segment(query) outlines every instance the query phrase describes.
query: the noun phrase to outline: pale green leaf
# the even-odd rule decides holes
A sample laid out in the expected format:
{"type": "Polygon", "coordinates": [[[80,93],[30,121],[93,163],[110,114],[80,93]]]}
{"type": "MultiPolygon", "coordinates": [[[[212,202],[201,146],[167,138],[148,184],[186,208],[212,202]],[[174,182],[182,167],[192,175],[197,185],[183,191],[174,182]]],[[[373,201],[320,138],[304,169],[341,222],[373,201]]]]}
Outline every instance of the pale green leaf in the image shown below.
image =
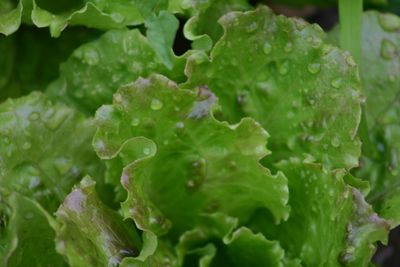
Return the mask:
{"type": "MultiPolygon", "coordinates": [[[[215,98],[211,92],[204,88],[196,93],[192,91],[178,89],[174,83],[162,76],[150,76],[150,79],[139,79],[134,83],[119,90],[114,96],[114,104],[101,107],[95,115],[99,129],[96,134],[93,143],[98,155],[107,161],[109,174],[114,178],[119,173],[121,177],[121,182],[128,193],[128,198],[123,204],[124,213],[128,217],[133,218],[140,229],[153,231],[158,234],[164,233],[172,226],[171,235],[178,236],[195,225],[200,214],[220,211],[245,221],[257,207],[265,207],[273,213],[277,222],[287,217],[287,189],[284,175],[280,172],[273,176],[258,161],[267,154],[266,141],[268,134],[253,120],[248,118],[235,125],[220,122],[213,118],[211,111],[215,98]]],[[[115,179],[115,186],[120,182],[115,179]]]]}

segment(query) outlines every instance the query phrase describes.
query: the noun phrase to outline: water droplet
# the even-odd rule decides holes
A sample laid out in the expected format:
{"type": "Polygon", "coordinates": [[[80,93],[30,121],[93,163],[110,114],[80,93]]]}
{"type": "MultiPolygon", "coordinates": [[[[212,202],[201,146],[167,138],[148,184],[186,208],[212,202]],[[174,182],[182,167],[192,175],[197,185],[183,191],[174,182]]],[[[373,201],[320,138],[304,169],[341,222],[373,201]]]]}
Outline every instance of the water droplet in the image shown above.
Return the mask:
{"type": "Polygon", "coordinates": [[[71,168],[73,164],[72,160],[68,158],[64,157],[59,157],[54,160],[54,165],[60,175],[63,175],[67,173],[71,168]]]}
{"type": "Polygon", "coordinates": [[[138,126],[140,123],[140,119],[138,118],[133,118],[131,122],[131,125],[134,126],[138,126]]]}
{"type": "Polygon", "coordinates": [[[263,48],[264,53],[268,55],[269,54],[270,54],[272,50],[272,46],[269,42],[265,42],[263,48]]]}
{"type": "Polygon", "coordinates": [[[246,27],[246,31],[249,33],[254,31],[256,30],[258,26],[256,22],[253,22],[246,27]]]}
{"type": "Polygon", "coordinates": [[[192,189],[193,188],[196,186],[195,181],[191,179],[187,181],[186,184],[187,187],[192,189]]]}
{"type": "Polygon", "coordinates": [[[73,93],[73,94],[76,98],[81,99],[84,97],[84,92],[82,90],[78,90],[73,93]]]}
{"type": "Polygon", "coordinates": [[[310,105],[314,105],[316,102],[314,98],[313,97],[309,97],[307,100],[307,101],[310,105]]]}
{"type": "Polygon", "coordinates": [[[98,140],[94,145],[96,151],[104,151],[106,147],[104,142],[102,140],[98,140]]]}
{"type": "Polygon", "coordinates": [[[163,103],[160,100],[156,99],[152,99],[151,104],[151,109],[154,110],[159,110],[163,107],[163,103]]]}
{"type": "Polygon", "coordinates": [[[385,145],[383,143],[379,142],[377,145],[377,150],[380,152],[384,152],[385,150],[385,145]]]}
{"type": "Polygon", "coordinates": [[[358,164],[358,157],[354,156],[350,154],[346,154],[345,156],[344,154],[344,159],[346,166],[357,166],[358,164]]]}
{"type": "Polygon", "coordinates": [[[27,142],[26,142],[22,145],[22,149],[27,150],[31,148],[31,143],[27,142]]]}
{"type": "Polygon", "coordinates": [[[293,100],[292,103],[292,107],[297,109],[298,108],[302,107],[301,106],[301,101],[299,100],[293,100]]]}
{"type": "Polygon", "coordinates": [[[32,176],[29,183],[29,189],[34,189],[38,187],[41,183],[41,179],[40,178],[36,176],[32,176]]]}
{"type": "Polygon", "coordinates": [[[122,103],[123,99],[123,96],[119,93],[115,93],[117,94],[114,94],[113,98],[115,103],[120,104],[118,103],[122,103]]]}
{"type": "Polygon", "coordinates": [[[354,67],[356,66],[356,63],[351,55],[347,55],[346,57],[346,61],[349,66],[354,67]]]}
{"type": "Polygon", "coordinates": [[[117,81],[121,80],[122,76],[118,73],[114,74],[112,76],[112,81],[115,82],[119,82],[117,81]]]}
{"type": "Polygon", "coordinates": [[[153,225],[155,224],[159,224],[159,221],[156,219],[158,218],[152,217],[149,218],[149,223],[153,225]]]}
{"type": "Polygon", "coordinates": [[[310,63],[307,68],[310,73],[312,74],[316,74],[320,71],[321,67],[321,64],[319,63],[310,63]]]}
{"type": "Polygon", "coordinates": [[[323,43],[321,39],[319,37],[313,36],[311,36],[307,38],[307,40],[313,48],[319,48],[322,44],[323,43]]]}
{"type": "Polygon", "coordinates": [[[351,90],[351,95],[354,100],[358,100],[361,99],[361,92],[357,90],[351,90]]]}
{"type": "Polygon", "coordinates": [[[333,190],[332,188],[328,190],[328,195],[331,197],[333,197],[335,192],[334,189],[333,190]]]}
{"type": "Polygon", "coordinates": [[[144,148],[143,151],[144,155],[146,155],[146,156],[150,154],[151,153],[151,149],[149,148],[144,148]]]}
{"type": "Polygon", "coordinates": [[[264,154],[266,149],[265,146],[260,145],[256,147],[255,150],[255,151],[257,155],[261,155],[264,154]]]}
{"type": "Polygon", "coordinates": [[[296,145],[297,140],[296,136],[293,136],[293,135],[288,139],[287,144],[289,148],[289,149],[294,150],[294,149],[296,145]]]}
{"type": "Polygon", "coordinates": [[[90,65],[94,65],[98,64],[100,59],[99,56],[98,52],[94,49],[87,49],[84,53],[84,62],[85,62],[90,65]]]}
{"type": "Polygon", "coordinates": [[[122,14],[118,13],[113,13],[110,15],[113,20],[118,23],[120,23],[124,20],[124,16],[122,14]]]}
{"type": "Polygon", "coordinates": [[[331,84],[334,88],[339,89],[341,87],[342,83],[342,78],[338,77],[338,78],[332,80],[331,83],[331,84]]]}
{"type": "Polygon", "coordinates": [[[34,121],[35,121],[39,118],[39,114],[35,112],[31,113],[29,116],[29,120],[34,121]]]}
{"type": "Polygon", "coordinates": [[[398,16],[391,14],[380,14],[379,17],[379,22],[382,28],[386,31],[390,32],[399,31],[400,29],[400,19],[398,16]]]}
{"type": "Polygon", "coordinates": [[[10,139],[8,137],[4,137],[3,139],[2,137],[3,142],[6,144],[10,144],[10,139]]]}
{"type": "Polygon", "coordinates": [[[237,164],[234,160],[230,160],[232,161],[229,161],[228,165],[231,170],[236,170],[237,168],[237,164]]]}
{"type": "Polygon", "coordinates": [[[322,47],[322,51],[323,55],[327,55],[328,54],[334,49],[332,45],[326,44],[325,43],[322,47]]]}
{"type": "Polygon", "coordinates": [[[394,58],[396,56],[397,52],[397,48],[395,44],[391,41],[387,39],[384,39],[381,44],[381,51],[380,51],[382,58],[387,59],[389,60],[394,58]]]}
{"type": "Polygon", "coordinates": [[[279,67],[279,73],[282,75],[286,75],[289,71],[289,63],[286,59],[279,67]]]}
{"type": "Polygon", "coordinates": [[[292,111],[289,111],[286,116],[288,119],[292,119],[295,115],[296,114],[292,111]]]}
{"type": "Polygon", "coordinates": [[[141,64],[138,62],[133,62],[130,66],[130,70],[135,73],[136,73],[140,74],[139,73],[143,72],[143,68],[142,64],[141,64]]]}
{"type": "Polygon", "coordinates": [[[291,42],[289,42],[285,45],[284,50],[286,53],[290,53],[293,49],[293,43],[291,42]]]}
{"type": "Polygon", "coordinates": [[[24,217],[26,220],[29,220],[33,218],[34,216],[34,214],[30,212],[29,212],[25,214],[24,217]]]}
{"type": "Polygon", "coordinates": [[[51,130],[55,130],[59,128],[62,124],[71,114],[71,110],[65,107],[66,108],[60,108],[55,111],[54,109],[50,109],[46,112],[42,118],[46,127],[47,127],[51,130]]]}
{"type": "Polygon", "coordinates": [[[185,124],[182,122],[177,122],[175,126],[177,131],[179,132],[183,132],[184,128],[185,128],[185,124]]]}
{"type": "Polygon", "coordinates": [[[333,147],[337,147],[336,148],[340,146],[340,140],[338,136],[336,135],[332,138],[331,143],[331,144],[333,147]]]}

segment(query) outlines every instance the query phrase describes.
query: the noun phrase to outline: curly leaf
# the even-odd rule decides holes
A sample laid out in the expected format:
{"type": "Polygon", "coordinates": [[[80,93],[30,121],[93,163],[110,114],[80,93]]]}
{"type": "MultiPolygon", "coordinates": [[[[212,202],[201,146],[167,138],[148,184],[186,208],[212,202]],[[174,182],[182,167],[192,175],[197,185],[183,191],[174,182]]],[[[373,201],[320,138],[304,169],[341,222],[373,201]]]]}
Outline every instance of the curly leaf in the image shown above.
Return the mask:
{"type": "MultiPolygon", "coordinates": [[[[143,248],[141,254],[136,258],[124,258],[120,265],[122,267],[150,267],[159,266],[182,267],[177,263],[177,259],[173,249],[169,243],[161,240],[157,240],[156,236],[153,236],[144,241],[143,248]]],[[[146,233],[143,235],[146,236],[146,233]]]]}
{"type": "Polygon", "coordinates": [[[134,0],[115,0],[111,1],[105,0],[61,0],[56,2],[49,0],[22,0],[14,1],[4,0],[0,5],[0,13],[2,16],[0,19],[0,33],[7,35],[14,33],[19,28],[21,21],[28,24],[33,24],[38,27],[48,27],[52,36],[59,37],[63,30],[70,25],[80,25],[101,30],[120,29],[129,26],[135,26],[144,23],[147,17],[157,14],[161,11],[181,12],[181,0],[140,1],[134,0]]]}
{"type": "Polygon", "coordinates": [[[21,18],[22,14],[23,6],[21,1],[19,1],[18,5],[14,5],[13,1],[9,0],[4,0],[0,2],[0,12],[1,16],[0,21],[0,33],[7,35],[9,35],[16,31],[19,27],[21,23],[21,18]]]}
{"type": "Polygon", "coordinates": [[[119,90],[114,96],[114,103],[100,108],[96,114],[97,123],[99,127],[93,142],[95,149],[100,157],[108,161],[108,173],[113,173],[113,177],[125,167],[120,180],[128,193],[128,198],[123,204],[125,215],[134,219],[139,228],[162,234],[172,225],[172,235],[178,236],[184,231],[193,227],[198,219],[199,214],[218,211],[234,216],[243,221],[258,207],[264,207],[272,211],[277,221],[287,216],[287,190],[285,178],[282,172],[272,176],[269,171],[260,165],[259,160],[267,154],[266,143],[267,133],[252,119],[243,119],[238,125],[231,125],[215,120],[209,111],[215,101],[214,95],[204,88],[197,93],[178,89],[174,83],[162,76],[152,76],[148,79],[139,79],[134,83],[119,90]]]}
{"type": "MultiPolygon", "coordinates": [[[[363,93],[367,98],[365,105],[365,114],[371,145],[369,151],[365,151],[361,161],[361,166],[357,172],[358,176],[370,182],[371,186],[371,191],[368,197],[369,201],[374,204],[374,208],[385,218],[393,220],[393,226],[400,224],[400,211],[392,205],[399,201],[398,194],[400,189],[400,89],[398,85],[400,81],[400,17],[392,14],[384,14],[373,11],[365,12],[363,17],[362,40],[362,55],[360,67],[360,73],[364,89],[363,93]]],[[[337,42],[337,28],[329,35],[333,42],[337,42]]]]}
{"type": "Polygon", "coordinates": [[[308,153],[315,157],[317,161],[334,168],[341,167],[351,168],[357,166],[360,153],[360,143],[356,135],[361,113],[360,83],[356,65],[350,55],[322,42],[323,32],[317,25],[310,25],[297,19],[291,19],[281,16],[275,16],[267,7],[261,7],[256,10],[244,13],[236,12],[230,13],[221,18],[220,22],[225,30],[225,34],[218,42],[212,51],[210,60],[200,53],[190,57],[186,70],[189,79],[185,86],[193,87],[207,85],[219,98],[222,108],[221,118],[235,122],[245,116],[251,116],[262,124],[271,134],[271,150],[275,153],[268,159],[275,161],[286,158],[291,155],[300,155],[308,153]]]}
{"type": "Polygon", "coordinates": [[[89,177],[85,177],[78,186],[73,189],[56,212],[57,220],[61,225],[57,232],[57,248],[60,253],[66,256],[71,267],[105,266],[118,266],[122,259],[126,257],[134,257],[139,255],[139,251],[141,247],[141,241],[133,224],[128,221],[124,222],[118,214],[105,206],[98,197],[95,188],[95,182],[89,177]]]}
{"type": "Polygon", "coordinates": [[[66,1],[66,0],[55,2],[47,0],[19,0],[17,6],[7,12],[5,16],[0,19],[0,25],[5,25],[0,29],[0,33],[6,34],[10,34],[16,31],[20,27],[21,20],[29,24],[33,23],[36,27],[49,27],[52,37],[58,37],[65,28],[69,25],[80,25],[105,30],[109,29],[122,28],[128,25],[136,25],[142,23],[143,19],[140,14],[136,6],[132,1],[124,1],[120,0],[111,2],[103,0],[98,1],[94,0],[84,0],[66,1]]]}
{"type": "Polygon", "coordinates": [[[183,6],[191,12],[192,16],[187,22],[184,27],[184,34],[187,39],[192,40],[192,48],[199,49],[210,50],[214,42],[215,44],[223,34],[223,29],[217,22],[220,17],[225,14],[232,11],[242,11],[249,10],[251,7],[246,0],[228,0],[230,1],[222,0],[213,1],[207,0],[209,1],[184,1],[183,6]]]}
{"type": "Polygon", "coordinates": [[[364,15],[362,36],[363,40],[361,71],[361,76],[367,98],[366,107],[366,113],[370,135],[376,150],[373,158],[366,156],[361,167],[360,176],[369,180],[372,188],[369,198],[384,217],[392,220],[393,226],[400,224],[400,211],[393,205],[399,201],[400,181],[400,89],[398,85],[400,81],[400,17],[389,14],[380,14],[376,12],[368,12],[364,15]]]}
{"type": "Polygon", "coordinates": [[[112,101],[112,95],[120,86],[131,82],[140,76],[146,77],[154,72],[163,74],[179,82],[184,79],[183,70],[185,62],[184,58],[174,58],[173,68],[170,70],[160,61],[154,50],[145,37],[137,30],[114,30],[108,32],[97,40],[86,44],[78,48],[66,62],[61,65],[61,69],[60,78],[48,87],[47,92],[51,98],[64,102],[92,115],[98,107],[112,101]]]}
{"type": "Polygon", "coordinates": [[[0,186],[14,190],[37,201],[47,210],[54,211],[62,201],[73,185],[77,182],[87,173],[101,176],[103,166],[96,156],[91,146],[91,140],[95,129],[92,121],[71,109],[59,104],[52,104],[42,93],[34,92],[27,96],[15,100],[11,99],[0,105],[0,153],[1,157],[0,164],[0,186]]]}
{"type": "Polygon", "coordinates": [[[174,54],[172,50],[173,43],[175,38],[176,32],[179,26],[179,21],[175,16],[170,13],[165,11],[161,11],[158,15],[154,15],[147,19],[145,23],[147,28],[146,35],[149,41],[156,53],[164,64],[168,69],[172,69],[174,61],[174,54]]]}
{"type": "Polygon", "coordinates": [[[181,235],[177,249],[179,257],[182,261],[181,266],[193,266],[196,259],[199,263],[199,266],[274,266],[291,266],[284,258],[284,252],[277,241],[268,241],[261,233],[255,234],[246,227],[241,227],[237,230],[238,223],[237,219],[221,214],[217,213],[215,214],[201,216],[199,225],[195,228],[181,235]]]}
{"type": "Polygon", "coordinates": [[[288,254],[298,257],[305,266],[367,266],[374,252],[374,243],[379,240],[385,240],[388,232],[388,223],[376,215],[364,200],[362,194],[355,189],[345,183],[343,179],[346,173],[343,169],[329,171],[318,164],[301,161],[297,158],[291,158],[290,160],[278,163],[278,169],[284,171],[288,178],[290,195],[289,202],[292,211],[288,220],[277,226],[270,224],[269,215],[264,211],[259,211],[252,221],[252,229],[263,232],[267,238],[279,240],[288,254]]]}

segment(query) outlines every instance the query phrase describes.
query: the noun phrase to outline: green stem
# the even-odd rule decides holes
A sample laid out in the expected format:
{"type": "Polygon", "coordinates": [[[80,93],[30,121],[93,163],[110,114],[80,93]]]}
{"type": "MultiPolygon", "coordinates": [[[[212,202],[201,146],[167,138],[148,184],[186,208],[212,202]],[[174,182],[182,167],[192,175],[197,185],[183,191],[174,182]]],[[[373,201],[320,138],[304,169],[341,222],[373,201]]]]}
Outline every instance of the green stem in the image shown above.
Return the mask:
{"type": "Polygon", "coordinates": [[[340,42],[342,48],[349,51],[353,56],[357,63],[360,63],[361,55],[361,40],[362,18],[363,4],[363,0],[339,0],[339,8],[340,30],[340,42]]]}
{"type": "MultiPolygon", "coordinates": [[[[358,64],[361,64],[361,42],[362,20],[363,4],[363,0],[339,0],[339,8],[340,30],[340,42],[342,49],[348,50],[352,55],[355,60],[358,64]]],[[[373,156],[374,152],[374,148],[369,138],[369,132],[365,114],[365,107],[363,104],[362,109],[362,113],[361,122],[359,128],[359,135],[363,144],[362,149],[364,155],[373,156]]]]}

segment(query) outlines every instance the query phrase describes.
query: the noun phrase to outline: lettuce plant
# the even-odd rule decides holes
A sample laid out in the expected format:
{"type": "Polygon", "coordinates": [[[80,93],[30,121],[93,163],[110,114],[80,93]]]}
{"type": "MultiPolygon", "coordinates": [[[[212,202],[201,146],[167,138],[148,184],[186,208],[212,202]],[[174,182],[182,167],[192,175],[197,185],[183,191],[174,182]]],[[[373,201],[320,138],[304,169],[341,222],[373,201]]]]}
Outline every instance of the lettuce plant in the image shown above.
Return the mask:
{"type": "MultiPolygon", "coordinates": [[[[0,6],[0,94],[0,265],[9,267],[26,266],[40,267],[47,266],[95,267],[102,266],[192,267],[256,266],[301,267],[370,266],[378,242],[386,242],[389,231],[400,224],[400,97],[400,17],[371,11],[348,16],[353,7],[340,0],[341,24],[327,34],[318,25],[276,14],[265,5],[254,7],[244,0],[215,1],[167,0],[135,1],[80,0],[55,2],[44,0],[5,0],[0,6]],[[180,23],[186,21],[181,33],[191,42],[191,49],[178,56],[171,49],[180,23]],[[354,29],[362,29],[358,37],[347,38],[354,29]]],[[[322,1],[300,1],[295,4],[318,3],[322,1]]],[[[369,1],[378,5],[385,1],[369,1]]]]}

